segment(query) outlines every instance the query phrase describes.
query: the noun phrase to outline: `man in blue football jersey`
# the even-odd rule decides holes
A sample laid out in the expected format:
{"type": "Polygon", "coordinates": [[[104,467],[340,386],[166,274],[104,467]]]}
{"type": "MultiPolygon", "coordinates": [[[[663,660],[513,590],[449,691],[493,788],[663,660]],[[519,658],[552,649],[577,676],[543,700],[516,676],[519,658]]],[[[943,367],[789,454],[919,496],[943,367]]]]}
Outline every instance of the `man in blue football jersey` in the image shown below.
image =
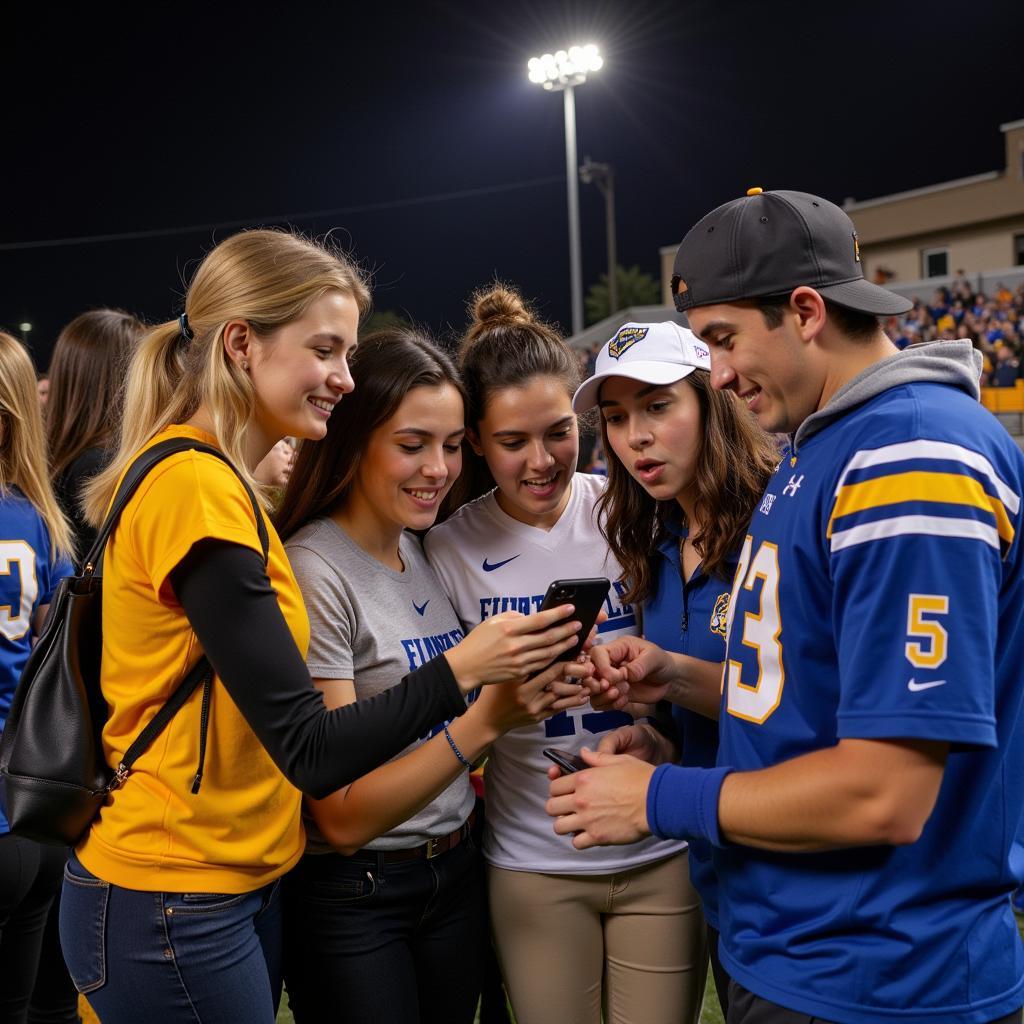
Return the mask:
{"type": "MultiPolygon", "coordinates": [[[[647,834],[709,839],[721,885],[721,959],[731,975],[729,1024],[794,1024],[813,1021],[955,1024],[1019,1021],[1024,995],[1024,956],[1009,898],[1024,876],[1024,850],[1015,840],[1024,804],[1024,736],[1019,733],[1024,684],[1024,588],[1021,535],[1024,454],[978,402],[979,361],[969,342],[943,341],[898,352],[875,318],[905,311],[911,303],[863,279],[856,231],[841,209],[813,195],[756,190],[711,212],[688,233],[677,254],[673,287],[677,307],[711,349],[713,385],[733,391],[767,430],[790,434],[790,444],[751,524],[732,589],[716,769],[652,766],[622,755],[585,753],[593,769],[552,781],[549,811],[576,846],[628,842],[647,834]]],[[[604,677],[644,700],[671,683],[680,661],[634,639],[594,655],[604,677]]]]}

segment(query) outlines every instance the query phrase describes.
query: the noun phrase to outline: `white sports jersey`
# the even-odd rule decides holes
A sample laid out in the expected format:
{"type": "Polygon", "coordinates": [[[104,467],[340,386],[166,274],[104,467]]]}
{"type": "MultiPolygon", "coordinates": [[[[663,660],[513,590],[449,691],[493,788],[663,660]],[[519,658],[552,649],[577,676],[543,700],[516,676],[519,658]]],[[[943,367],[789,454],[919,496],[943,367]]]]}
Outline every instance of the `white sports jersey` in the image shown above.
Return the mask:
{"type": "MultiPolygon", "coordinates": [[[[606,576],[614,582],[605,606],[610,618],[599,628],[602,641],[640,632],[633,608],[621,602],[620,570],[598,529],[594,506],[606,483],[603,477],[577,473],[574,477],[570,499],[557,524],[549,531],[519,523],[500,509],[493,492],[460,508],[451,518],[431,530],[424,541],[427,555],[443,584],[467,633],[484,619],[508,610],[530,613],[539,609],[548,584],[554,579],[606,576]]],[[[624,712],[595,712],[589,704],[559,714],[543,723],[510,731],[493,746],[486,770],[487,807],[484,855],[488,862],[504,869],[571,874],[607,874],[657,860],[687,847],[685,842],[649,839],[634,845],[574,850],[568,837],[555,835],[544,805],[548,797],[547,760],[541,751],[549,746],[577,752],[582,746],[596,747],[599,735],[634,721],[624,712]]]]}

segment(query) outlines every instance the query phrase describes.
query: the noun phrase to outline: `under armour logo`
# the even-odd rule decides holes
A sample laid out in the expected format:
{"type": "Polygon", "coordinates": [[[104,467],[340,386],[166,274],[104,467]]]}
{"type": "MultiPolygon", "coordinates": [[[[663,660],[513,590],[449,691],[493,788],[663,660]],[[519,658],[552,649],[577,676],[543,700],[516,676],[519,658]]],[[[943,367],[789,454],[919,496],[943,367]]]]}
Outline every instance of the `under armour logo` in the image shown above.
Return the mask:
{"type": "Polygon", "coordinates": [[[805,476],[802,474],[797,478],[794,473],[790,478],[782,493],[789,496],[795,496],[797,491],[800,487],[805,476]]]}

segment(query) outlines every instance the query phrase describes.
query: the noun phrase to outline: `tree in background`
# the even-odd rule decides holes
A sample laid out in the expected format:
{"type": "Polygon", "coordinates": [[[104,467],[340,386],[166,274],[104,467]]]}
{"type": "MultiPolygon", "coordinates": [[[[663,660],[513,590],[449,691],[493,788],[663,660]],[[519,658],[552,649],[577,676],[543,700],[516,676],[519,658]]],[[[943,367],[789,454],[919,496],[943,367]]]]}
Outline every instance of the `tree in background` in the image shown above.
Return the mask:
{"type": "MultiPolygon", "coordinates": [[[[653,305],[660,303],[660,284],[653,276],[642,271],[637,264],[627,268],[617,264],[616,277],[619,309],[640,305],[653,305]]],[[[602,274],[597,282],[591,286],[585,298],[586,321],[588,325],[595,323],[609,316],[613,311],[609,309],[608,274],[602,274]]]]}

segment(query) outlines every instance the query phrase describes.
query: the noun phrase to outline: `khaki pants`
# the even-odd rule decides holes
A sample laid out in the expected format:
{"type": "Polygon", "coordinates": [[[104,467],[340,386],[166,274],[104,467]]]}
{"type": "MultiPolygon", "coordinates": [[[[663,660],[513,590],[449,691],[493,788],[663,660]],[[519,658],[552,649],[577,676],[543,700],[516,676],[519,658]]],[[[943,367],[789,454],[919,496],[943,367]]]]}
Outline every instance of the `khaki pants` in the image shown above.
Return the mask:
{"type": "Polygon", "coordinates": [[[705,928],[698,895],[689,880],[686,852],[647,865],[611,875],[556,875],[488,868],[489,897],[495,945],[518,1024],[601,1024],[603,1007],[605,1024],[695,1024],[700,1014],[708,963],[705,928]]]}

